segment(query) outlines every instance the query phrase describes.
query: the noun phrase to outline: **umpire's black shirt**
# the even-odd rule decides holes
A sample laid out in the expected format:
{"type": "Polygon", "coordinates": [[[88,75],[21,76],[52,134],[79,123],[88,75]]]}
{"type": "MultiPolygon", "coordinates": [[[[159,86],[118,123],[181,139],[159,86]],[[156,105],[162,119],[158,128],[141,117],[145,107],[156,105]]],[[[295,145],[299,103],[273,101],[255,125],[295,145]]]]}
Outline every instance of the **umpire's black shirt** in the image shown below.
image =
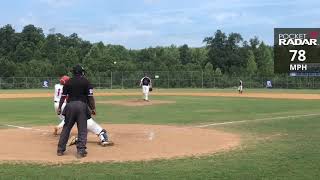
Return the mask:
{"type": "Polygon", "coordinates": [[[90,83],[85,77],[81,76],[76,76],[72,78],[68,81],[68,82],[64,87],[62,96],[68,96],[67,102],[76,101],[81,101],[85,103],[89,103],[87,101],[87,96],[93,96],[93,87],[90,83]]]}

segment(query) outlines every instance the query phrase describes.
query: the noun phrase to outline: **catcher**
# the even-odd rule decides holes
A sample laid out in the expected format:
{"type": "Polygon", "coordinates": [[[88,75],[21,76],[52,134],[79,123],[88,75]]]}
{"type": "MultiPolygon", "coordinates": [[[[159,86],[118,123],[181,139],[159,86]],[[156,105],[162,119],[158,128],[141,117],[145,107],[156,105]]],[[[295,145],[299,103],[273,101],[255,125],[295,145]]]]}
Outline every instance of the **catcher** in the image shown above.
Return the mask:
{"type": "MultiPolygon", "coordinates": [[[[99,144],[102,146],[112,145],[113,144],[108,138],[107,131],[101,127],[98,123],[93,120],[93,118],[91,118],[87,120],[87,129],[91,132],[95,134],[99,137],[99,144]]],[[[56,84],[55,86],[54,103],[55,112],[57,112],[59,105],[59,103],[63,89],[64,85],[68,82],[70,78],[67,76],[63,76],[60,80],[60,84],[56,84]]],[[[58,131],[64,126],[65,122],[65,117],[61,114],[57,116],[61,122],[57,125],[59,126],[54,127],[54,131],[53,133],[54,135],[58,135],[58,131]]],[[[74,136],[73,136],[69,139],[68,144],[69,146],[77,143],[77,138],[74,136]]],[[[62,106],[61,111],[63,111],[66,105],[66,101],[68,101],[66,99],[62,106]]]]}

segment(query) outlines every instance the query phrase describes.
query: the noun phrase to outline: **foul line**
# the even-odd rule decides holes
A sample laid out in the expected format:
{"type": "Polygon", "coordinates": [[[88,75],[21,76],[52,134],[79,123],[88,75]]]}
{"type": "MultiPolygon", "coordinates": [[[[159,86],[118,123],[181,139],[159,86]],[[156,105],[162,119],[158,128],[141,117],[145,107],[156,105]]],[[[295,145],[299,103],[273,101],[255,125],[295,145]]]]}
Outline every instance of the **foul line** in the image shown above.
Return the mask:
{"type": "Polygon", "coordinates": [[[26,130],[38,131],[43,132],[49,132],[51,131],[40,129],[35,129],[30,127],[16,126],[17,125],[4,124],[4,126],[16,128],[26,130]]]}
{"type": "Polygon", "coordinates": [[[269,120],[286,119],[302,117],[315,116],[316,116],[320,115],[320,113],[316,114],[311,114],[297,115],[289,116],[279,117],[275,117],[265,118],[249,120],[233,121],[219,123],[215,123],[203,125],[196,126],[196,127],[201,128],[203,128],[211,126],[215,126],[231,124],[242,123],[253,121],[260,121],[269,120]]]}

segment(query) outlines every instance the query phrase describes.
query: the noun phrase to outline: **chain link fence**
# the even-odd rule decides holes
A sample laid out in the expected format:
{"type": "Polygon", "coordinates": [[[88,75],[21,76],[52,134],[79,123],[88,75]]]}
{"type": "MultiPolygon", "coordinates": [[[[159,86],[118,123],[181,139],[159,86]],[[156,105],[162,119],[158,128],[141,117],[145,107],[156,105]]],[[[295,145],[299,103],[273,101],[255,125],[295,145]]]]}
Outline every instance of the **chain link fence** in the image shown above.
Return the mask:
{"type": "MultiPolygon", "coordinates": [[[[320,77],[292,77],[285,75],[270,77],[241,77],[219,76],[215,76],[211,73],[203,71],[179,71],[175,72],[161,71],[155,71],[151,72],[147,72],[147,74],[152,80],[154,87],[159,88],[230,88],[238,86],[239,80],[242,80],[245,88],[265,88],[268,81],[272,81],[272,88],[297,89],[316,89],[320,88],[320,77]]],[[[125,71],[123,72],[111,72],[106,76],[98,76],[88,77],[93,85],[97,88],[122,89],[136,88],[139,86],[140,80],[144,75],[144,72],[140,71],[131,72],[125,71]]],[[[43,88],[46,81],[49,88],[54,87],[55,84],[60,82],[58,77],[0,77],[0,89],[22,89],[43,88]]]]}

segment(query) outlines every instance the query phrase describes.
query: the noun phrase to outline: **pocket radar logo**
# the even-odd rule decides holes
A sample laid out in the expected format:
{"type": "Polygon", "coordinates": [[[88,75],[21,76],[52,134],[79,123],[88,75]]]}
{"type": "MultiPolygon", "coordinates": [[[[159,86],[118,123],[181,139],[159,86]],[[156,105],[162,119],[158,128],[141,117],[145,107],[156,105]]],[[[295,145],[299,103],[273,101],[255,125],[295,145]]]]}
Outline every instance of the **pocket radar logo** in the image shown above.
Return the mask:
{"type": "Polygon", "coordinates": [[[289,73],[293,72],[310,73],[320,72],[320,28],[274,28],[274,66],[275,72],[280,73],[289,73]]]}
{"type": "Polygon", "coordinates": [[[318,45],[318,41],[317,39],[319,36],[319,32],[313,31],[307,34],[305,33],[291,34],[286,34],[288,33],[280,34],[278,36],[279,39],[278,44],[280,46],[286,46],[290,45],[297,46],[302,46],[306,45],[310,46],[314,46],[318,45]]]}

